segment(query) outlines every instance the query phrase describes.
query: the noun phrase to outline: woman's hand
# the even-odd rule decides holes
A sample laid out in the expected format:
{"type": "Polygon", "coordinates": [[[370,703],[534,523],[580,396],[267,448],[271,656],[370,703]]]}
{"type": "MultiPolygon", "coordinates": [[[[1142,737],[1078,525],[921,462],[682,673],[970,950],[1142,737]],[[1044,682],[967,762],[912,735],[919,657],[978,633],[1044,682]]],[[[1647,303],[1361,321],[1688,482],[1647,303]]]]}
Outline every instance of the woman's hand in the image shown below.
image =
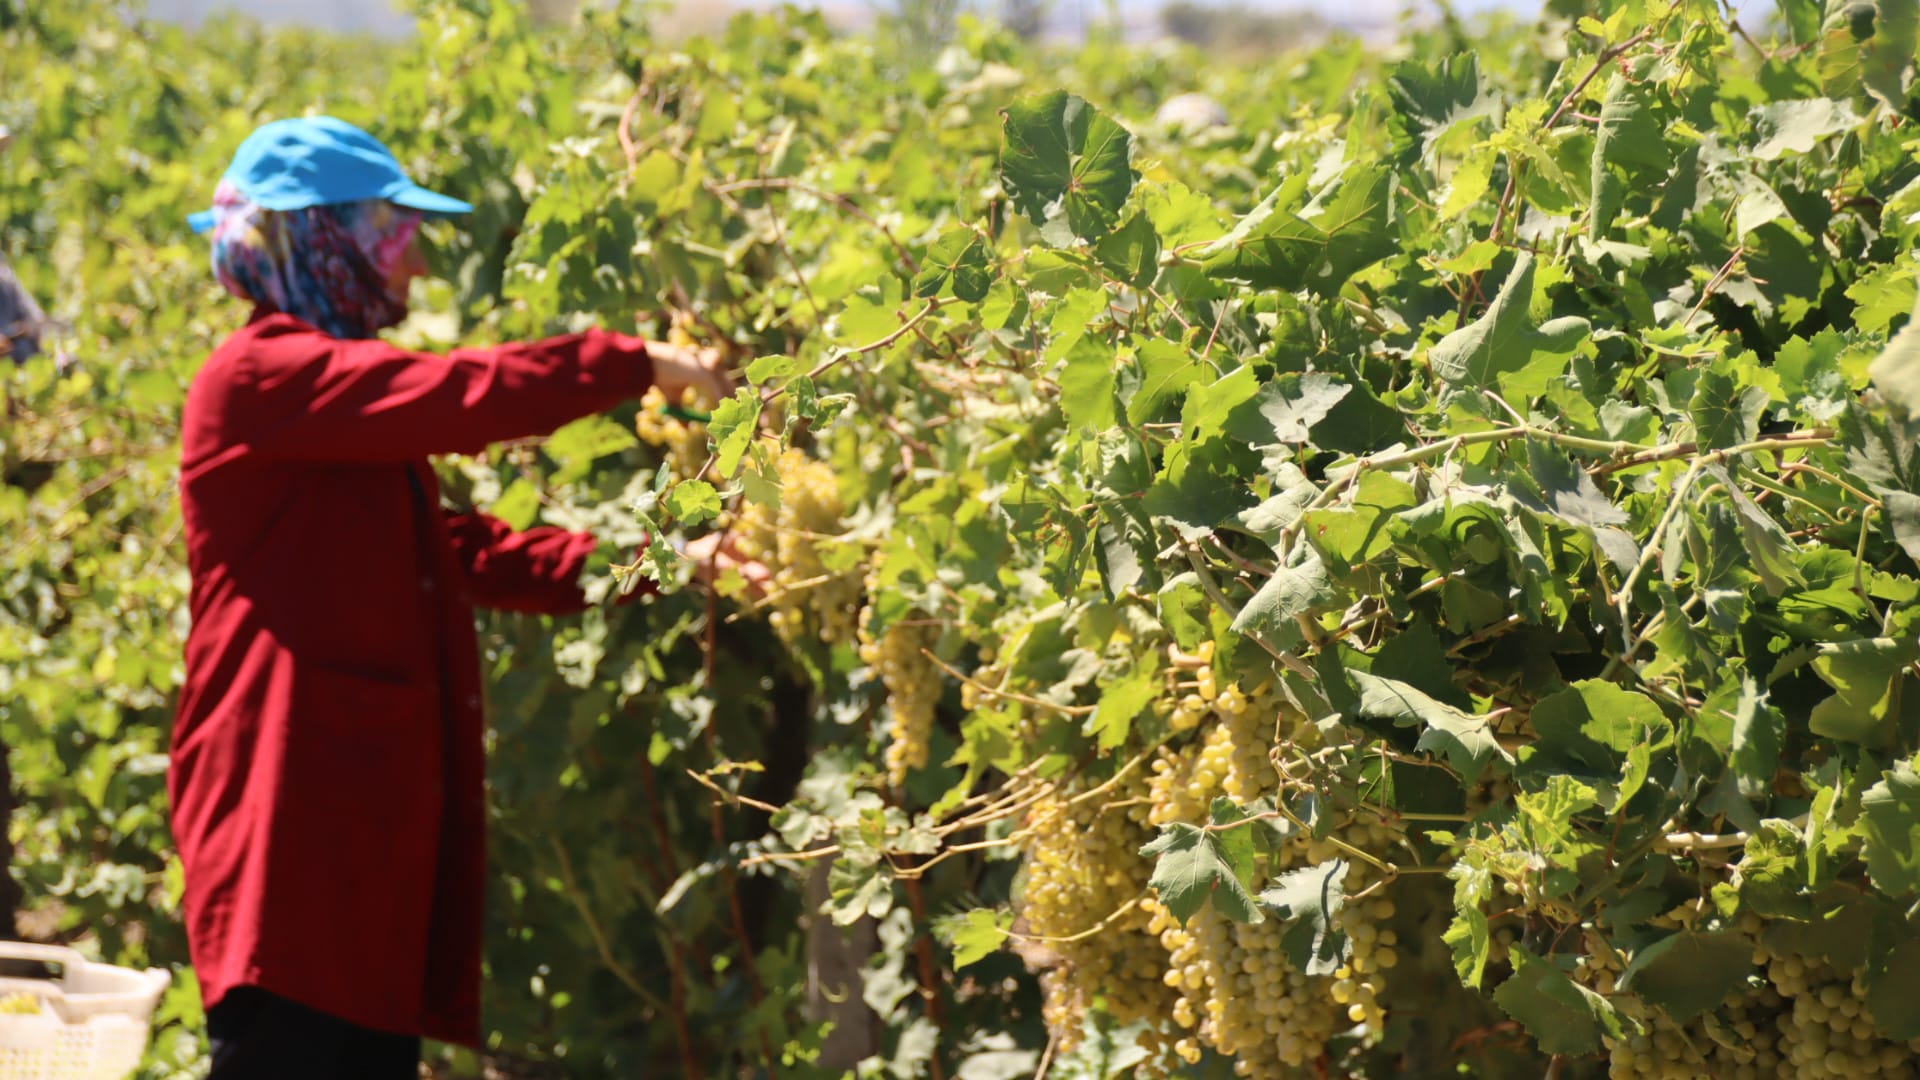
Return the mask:
{"type": "Polygon", "coordinates": [[[716,403],[730,396],[733,390],[733,382],[722,370],[722,355],[718,350],[678,345],[666,342],[647,341],[646,348],[653,365],[654,381],[669,402],[679,402],[689,387],[709,401],[716,403]]]}
{"type": "Polygon", "coordinates": [[[711,585],[728,570],[738,571],[746,583],[749,596],[756,599],[765,595],[772,583],[772,574],[765,565],[741,554],[736,545],[738,540],[731,532],[715,532],[687,543],[684,553],[687,558],[695,562],[697,578],[711,585]]]}

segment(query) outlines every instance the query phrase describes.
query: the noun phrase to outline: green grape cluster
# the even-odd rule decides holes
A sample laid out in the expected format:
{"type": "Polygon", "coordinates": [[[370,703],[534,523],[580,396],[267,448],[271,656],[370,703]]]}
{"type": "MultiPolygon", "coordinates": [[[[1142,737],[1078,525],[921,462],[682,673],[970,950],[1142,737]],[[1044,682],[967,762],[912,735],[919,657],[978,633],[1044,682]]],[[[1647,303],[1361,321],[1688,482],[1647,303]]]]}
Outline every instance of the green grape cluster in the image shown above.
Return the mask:
{"type": "Polygon", "coordinates": [[[40,996],[27,992],[16,992],[0,997],[0,1015],[38,1015],[44,1010],[40,996]]]}
{"type": "Polygon", "coordinates": [[[1137,771],[1108,791],[1049,794],[1028,811],[1025,830],[1025,884],[1018,904],[1024,931],[1037,947],[1028,957],[1041,957],[1044,1019],[1069,1050],[1085,1029],[1085,1016],[1096,1001],[1122,1025],[1164,1017],[1176,998],[1161,981],[1165,957],[1149,926],[1154,917],[1141,903],[1152,867],[1137,852],[1154,834],[1147,820],[1147,783],[1137,771]]]}
{"type": "Polygon", "coordinates": [[[833,542],[845,511],[833,468],[791,447],[780,455],[774,467],[783,487],[778,509],[756,502],[746,502],[729,523],[742,556],[762,562],[772,573],[768,599],[773,608],[768,621],[785,642],[816,641],[832,646],[854,638],[863,587],[857,568],[832,568],[822,554],[825,546],[833,542]]]}
{"type": "Polygon", "coordinates": [[[862,615],[858,629],[860,660],[875,668],[887,694],[887,742],[884,761],[890,785],[903,785],[910,770],[923,768],[928,764],[930,734],[944,689],[943,674],[925,653],[939,642],[940,628],[925,619],[896,620],[876,637],[870,631],[873,615],[871,606],[862,615]]]}
{"type": "MultiPolygon", "coordinates": [[[[1397,935],[1385,925],[1394,915],[1393,901],[1376,894],[1343,906],[1338,919],[1352,949],[1345,963],[1330,975],[1310,975],[1293,963],[1283,941],[1288,925],[1272,918],[1257,924],[1235,923],[1209,904],[1183,925],[1156,901],[1149,901],[1151,928],[1167,954],[1164,982],[1180,995],[1170,1015],[1187,1033],[1174,1044],[1175,1053],[1188,1064],[1199,1061],[1205,1046],[1232,1058],[1238,1076],[1276,1077],[1318,1061],[1334,1034],[1356,1028],[1364,1041],[1378,1037],[1384,1025],[1384,972],[1398,964],[1397,935]]],[[[1154,763],[1148,819],[1154,824],[1204,820],[1214,799],[1222,794],[1242,803],[1280,793],[1280,777],[1269,755],[1277,737],[1309,739],[1312,727],[1285,713],[1270,685],[1245,690],[1231,685],[1212,695],[1197,687],[1211,721],[1201,738],[1177,751],[1164,751],[1154,763]]],[[[1343,851],[1331,840],[1298,835],[1282,841],[1266,865],[1267,876],[1341,857],[1343,851]]],[[[1335,830],[1340,840],[1363,850],[1384,851],[1395,837],[1383,824],[1354,821],[1335,830]]],[[[1356,861],[1347,872],[1346,887],[1360,893],[1376,880],[1372,867],[1356,861]]]]}
{"type": "MultiPolygon", "coordinates": [[[[645,391],[635,421],[635,430],[641,441],[662,450],[668,467],[674,475],[685,478],[697,476],[705,464],[709,452],[707,424],[678,419],[667,411],[670,404],[661,388],[654,386],[645,391]]],[[[688,387],[678,403],[683,408],[705,412],[710,410],[712,404],[704,400],[693,387],[688,387]]]]}
{"type": "MultiPolygon", "coordinates": [[[[1865,1080],[1876,1078],[1910,1078],[1920,1075],[1920,1041],[1895,1041],[1880,1034],[1867,1003],[1867,990],[1861,973],[1844,971],[1824,959],[1774,950],[1761,939],[1761,919],[1748,916],[1738,928],[1754,941],[1754,958],[1765,979],[1726,997],[1719,1006],[1681,1026],[1660,1015],[1646,1031],[1607,1043],[1612,1080],[1675,1080],[1709,1075],[1737,1080],[1865,1080]]],[[[1591,948],[1577,973],[1597,989],[1611,985],[1618,961],[1593,961],[1591,948]]]]}

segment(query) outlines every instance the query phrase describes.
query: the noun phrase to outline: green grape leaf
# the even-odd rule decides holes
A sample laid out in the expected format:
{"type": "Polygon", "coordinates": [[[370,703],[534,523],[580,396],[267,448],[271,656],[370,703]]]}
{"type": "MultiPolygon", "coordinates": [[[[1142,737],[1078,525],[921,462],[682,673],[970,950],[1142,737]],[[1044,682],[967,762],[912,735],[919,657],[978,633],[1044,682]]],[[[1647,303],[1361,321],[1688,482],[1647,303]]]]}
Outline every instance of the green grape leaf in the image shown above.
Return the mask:
{"type": "Polygon", "coordinates": [[[1185,348],[1176,342],[1155,338],[1139,343],[1137,358],[1141,379],[1127,402],[1127,421],[1135,425],[1151,422],[1162,415],[1171,402],[1211,375],[1212,369],[1189,353],[1185,348]]]}
{"type": "MultiPolygon", "coordinates": [[[[740,388],[733,397],[720,402],[709,416],[708,433],[714,456],[714,469],[720,477],[731,477],[752,443],[756,431],[761,408],[760,397],[750,389],[740,388]]],[[[810,379],[805,389],[811,390],[810,379]]]]}
{"type": "Polygon", "coordinates": [[[1573,524],[1595,529],[1626,524],[1630,519],[1626,513],[1606,498],[1585,470],[1581,468],[1566,454],[1542,440],[1528,440],[1527,451],[1529,473],[1544,495],[1548,506],[1555,515],[1573,524]]]}
{"type": "Polygon", "coordinates": [[[544,452],[558,467],[551,479],[554,484],[570,483],[585,478],[599,459],[638,446],[638,439],[632,429],[605,416],[595,415],[576,420],[562,427],[547,438],[542,448],[544,452]]]}
{"type": "Polygon", "coordinates": [[[1888,343],[1886,347],[1869,365],[1869,374],[1874,386],[1889,403],[1909,417],[1920,417],[1920,301],[1916,301],[1915,315],[1888,343]]]}
{"type": "Polygon", "coordinates": [[[1729,484],[1728,489],[1738,523],[1743,545],[1749,557],[1748,566],[1759,575],[1768,593],[1776,598],[1790,590],[1806,588],[1807,582],[1797,563],[1798,547],[1780,524],[1736,485],[1729,484]]]}
{"type": "Polygon", "coordinates": [[[540,509],[540,493],[538,488],[524,477],[516,479],[489,508],[490,513],[504,521],[517,531],[526,530],[537,520],[540,509]]]}
{"type": "Polygon", "coordinates": [[[1770,161],[1789,153],[1803,154],[1812,151],[1821,140],[1858,125],[1860,118],[1849,103],[1823,97],[1804,100],[1779,101],[1756,107],[1752,114],[1753,127],[1760,140],[1750,153],[1762,161],[1770,161]]]}
{"type": "Polygon", "coordinates": [[[1883,746],[1891,739],[1906,668],[1920,656],[1920,645],[1909,639],[1878,638],[1819,643],[1811,667],[1836,693],[1814,706],[1807,723],[1815,734],[1870,746],[1883,746]]]}
{"type": "Polygon", "coordinates": [[[1866,1006],[1871,1013],[1878,1031],[1892,1040],[1904,1042],[1920,1037],[1920,938],[1908,937],[1880,955],[1867,978],[1866,1006]]]}
{"type": "Polygon", "coordinates": [[[1696,428],[1696,442],[1701,450],[1722,449],[1754,441],[1758,434],[1760,420],[1769,399],[1767,391],[1761,387],[1741,384],[1731,375],[1715,369],[1708,369],[1700,373],[1687,411],[1696,428]]]}
{"type": "Polygon", "coordinates": [[[1647,1003],[1663,1010],[1677,1023],[1684,1024],[1696,1016],[1718,1006],[1727,996],[1743,987],[1754,969],[1752,941],[1734,931],[1700,932],[1688,930],[1665,937],[1636,953],[1620,980],[1620,987],[1638,994],[1647,1003]]]}
{"type": "Polygon", "coordinates": [[[1161,691],[1161,683],[1157,652],[1144,652],[1134,667],[1126,675],[1106,683],[1092,715],[1087,720],[1087,731],[1096,737],[1101,751],[1109,751],[1126,743],[1134,719],[1161,691]]]}
{"type": "Polygon", "coordinates": [[[1655,119],[1651,94],[1645,85],[1616,74],[1603,101],[1590,164],[1590,199],[1592,207],[1592,235],[1597,238],[1606,236],[1617,213],[1623,186],[1608,166],[1621,166],[1632,172],[1663,172],[1670,166],[1662,125],[1655,119]]]}
{"type": "Polygon", "coordinates": [[[1259,903],[1276,917],[1289,923],[1281,939],[1294,966],[1309,976],[1331,975],[1344,961],[1350,949],[1347,935],[1340,929],[1339,914],[1346,901],[1345,882],[1350,864],[1344,858],[1295,869],[1274,876],[1271,886],[1259,894],[1259,903]]]}
{"type": "Polygon", "coordinates": [[[1546,381],[1564,372],[1566,360],[1590,334],[1590,324],[1583,318],[1567,316],[1536,324],[1530,312],[1536,267],[1531,253],[1521,253],[1486,312],[1473,323],[1449,333],[1431,348],[1429,356],[1435,373],[1448,384],[1461,388],[1498,389],[1528,398],[1544,393],[1546,381]]]}
{"type": "Polygon", "coordinates": [[[758,357],[747,365],[745,374],[750,383],[757,386],[775,378],[784,378],[794,375],[800,370],[798,362],[791,356],[777,354],[758,357]]]}
{"type": "Polygon", "coordinates": [[[1363,163],[1352,166],[1329,195],[1314,206],[1299,206],[1307,178],[1303,174],[1284,183],[1237,223],[1231,232],[1198,251],[1194,257],[1213,276],[1261,288],[1308,289],[1321,295],[1335,295],[1357,271],[1393,253],[1398,243],[1392,228],[1396,175],[1384,166],[1363,163]]]}
{"type": "Polygon", "coordinates": [[[1252,873],[1255,850],[1247,827],[1218,832],[1188,823],[1174,822],[1162,826],[1160,835],[1140,849],[1140,855],[1157,859],[1149,884],[1170,914],[1183,924],[1209,902],[1235,922],[1260,922],[1263,916],[1243,883],[1252,873]]]}
{"type": "Polygon", "coordinates": [[[1475,118],[1493,116],[1498,110],[1499,98],[1488,91],[1476,57],[1472,52],[1450,54],[1430,63],[1417,60],[1406,60],[1394,66],[1387,77],[1387,94],[1406,131],[1420,139],[1423,157],[1431,160],[1438,142],[1458,125],[1475,118]]]}
{"type": "Polygon", "coordinates": [[[1920,892],[1920,779],[1911,760],[1899,762],[1861,796],[1861,819],[1858,825],[1862,854],[1874,886],[1886,895],[1898,899],[1909,899],[1920,892]]]}
{"type": "Polygon", "coordinates": [[[1496,758],[1511,763],[1513,757],[1498,743],[1486,718],[1471,715],[1436,700],[1407,683],[1352,670],[1347,674],[1358,694],[1354,716],[1387,719],[1399,726],[1418,726],[1426,729],[1418,741],[1418,749],[1442,751],[1455,769],[1467,777],[1477,776],[1488,762],[1496,758]]]}
{"type": "Polygon", "coordinates": [[[1514,973],[1494,991],[1495,1003],[1534,1036],[1542,1053],[1584,1056],[1601,1049],[1603,1035],[1622,1037],[1626,1033],[1622,1018],[1606,998],[1578,984],[1549,959],[1542,959],[1518,944],[1510,950],[1514,973]]]}
{"type": "Polygon", "coordinates": [[[1916,564],[1920,564],[1920,495],[1902,491],[1883,491],[1881,495],[1886,520],[1896,542],[1916,564]]]}
{"type": "Polygon", "coordinates": [[[1019,211],[1044,230],[1049,243],[1062,248],[1072,236],[1093,240],[1110,232],[1117,214],[1132,191],[1136,175],[1131,165],[1132,135],[1078,96],[1058,90],[1021,99],[1004,110],[1001,182],[1019,211]]]}
{"type": "Polygon", "coordinates": [[[1297,444],[1308,442],[1314,427],[1324,421],[1354,388],[1341,377],[1327,374],[1290,372],[1281,374],[1260,387],[1249,402],[1235,409],[1225,427],[1232,434],[1254,444],[1285,443],[1297,444]]]}
{"type": "Polygon", "coordinates": [[[1061,407],[1068,421],[1076,428],[1106,429],[1117,421],[1115,390],[1116,353],[1102,337],[1081,337],[1067,352],[1065,366],[1059,377],[1061,407]]]}
{"type": "Polygon", "coordinates": [[[924,298],[937,297],[950,286],[953,296],[968,303],[977,303],[986,297],[991,285],[987,244],[983,236],[973,229],[962,226],[947,230],[929,248],[912,285],[912,296],[924,298]]]}
{"type": "Polygon", "coordinates": [[[1897,111],[1905,105],[1920,34],[1920,9],[1914,0],[1827,0],[1821,27],[1819,70],[1823,91],[1830,96],[1846,96],[1864,90],[1897,111]]]}
{"type": "Polygon", "coordinates": [[[1149,217],[1143,213],[1137,212],[1132,214],[1111,233],[1098,241],[1094,247],[1094,255],[1119,281],[1136,288],[1143,288],[1151,283],[1157,273],[1160,254],[1160,240],[1149,217]]]}
{"type": "Polygon", "coordinates": [[[1310,555],[1296,566],[1276,565],[1272,575],[1242,608],[1232,623],[1232,630],[1259,638],[1280,632],[1284,640],[1292,635],[1294,619],[1313,613],[1339,596],[1329,582],[1324,565],[1317,555],[1310,555]]]}
{"type": "Polygon", "coordinates": [[[996,952],[1007,939],[1012,920],[1011,913],[976,907],[962,914],[935,921],[936,927],[943,939],[953,951],[953,968],[957,970],[968,966],[996,952]]]}
{"type": "Polygon", "coordinates": [[[681,525],[693,526],[717,517],[724,507],[718,493],[712,485],[700,480],[686,480],[671,488],[663,501],[666,508],[681,525]]]}

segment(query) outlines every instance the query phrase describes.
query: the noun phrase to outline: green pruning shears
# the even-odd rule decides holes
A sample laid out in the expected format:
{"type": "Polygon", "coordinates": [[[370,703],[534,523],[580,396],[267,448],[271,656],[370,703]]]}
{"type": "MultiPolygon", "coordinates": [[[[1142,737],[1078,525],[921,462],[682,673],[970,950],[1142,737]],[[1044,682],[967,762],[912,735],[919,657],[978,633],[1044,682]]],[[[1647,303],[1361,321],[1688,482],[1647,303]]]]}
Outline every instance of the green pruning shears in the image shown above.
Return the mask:
{"type": "Polygon", "coordinates": [[[703,413],[673,404],[667,404],[663,409],[665,415],[690,423],[708,423],[711,419],[710,414],[703,413]]]}

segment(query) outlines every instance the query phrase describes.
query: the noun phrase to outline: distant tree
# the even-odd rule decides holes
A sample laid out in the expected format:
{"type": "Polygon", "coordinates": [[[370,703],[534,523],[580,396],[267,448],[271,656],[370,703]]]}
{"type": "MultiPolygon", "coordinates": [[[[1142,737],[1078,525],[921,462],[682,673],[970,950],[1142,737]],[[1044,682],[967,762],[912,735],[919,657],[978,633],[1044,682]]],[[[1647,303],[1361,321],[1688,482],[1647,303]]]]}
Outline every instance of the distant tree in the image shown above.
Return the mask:
{"type": "Polygon", "coordinates": [[[1044,30],[1050,5],[1048,0],[1000,0],[1000,22],[1024,41],[1036,40],[1044,30]]]}
{"type": "Polygon", "coordinates": [[[1314,40],[1326,34],[1327,24],[1317,14],[1307,11],[1267,11],[1254,8],[1245,3],[1214,4],[1185,0],[1175,0],[1160,9],[1160,25],[1168,35],[1209,50],[1243,56],[1273,54],[1314,40]]]}

